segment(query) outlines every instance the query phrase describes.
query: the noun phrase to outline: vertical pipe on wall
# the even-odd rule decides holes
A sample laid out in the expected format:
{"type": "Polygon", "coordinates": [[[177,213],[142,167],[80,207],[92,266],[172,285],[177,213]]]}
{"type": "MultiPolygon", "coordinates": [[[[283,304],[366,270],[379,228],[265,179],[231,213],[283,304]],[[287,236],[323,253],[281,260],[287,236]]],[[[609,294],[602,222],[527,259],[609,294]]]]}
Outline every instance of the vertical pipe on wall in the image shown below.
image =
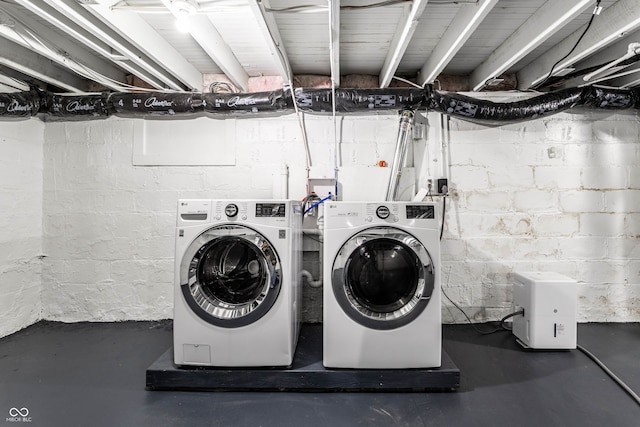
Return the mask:
{"type": "Polygon", "coordinates": [[[289,168],[287,164],[282,162],[281,167],[281,196],[284,200],[289,198],[289,188],[288,184],[289,178],[289,168]]]}
{"type": "Polygon", "coordinates": [[[393,201],[397,199],[401,175],[407,147],[408,141],[411,135],[411,126],[414,116],[414,111],[406,109],[400,112],[400,120],[395,152],[393,162],[391,166],[391,175],[389,181],[386,197],[386,201],[393,201]]]}
{"type": "Polygon", "coordinates": [[[448,152],[449,146],[448,141],[450,136],[449,131],[450,124],[450,120],[449,116],[442,113],[440,113],[440,141],[441,159],[441,178],[449,178],[449,161],[448,152]]]}

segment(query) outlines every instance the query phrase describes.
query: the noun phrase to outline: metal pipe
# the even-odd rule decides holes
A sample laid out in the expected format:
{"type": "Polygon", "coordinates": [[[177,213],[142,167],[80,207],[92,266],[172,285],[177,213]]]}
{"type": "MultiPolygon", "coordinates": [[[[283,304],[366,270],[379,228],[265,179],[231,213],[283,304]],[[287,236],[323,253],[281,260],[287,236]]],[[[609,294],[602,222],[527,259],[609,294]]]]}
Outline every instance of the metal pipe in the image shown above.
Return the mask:
{"type": "Polygon", "coordinates": [[[395,152],[393,162],[391,166],[391,174],[387,191],[386,198],[387,201],[393,201],[397,199],[402,169],[407,149],[407,145],[411,135],[411,127],[414,116],[414,110],[405,109],[400,112],[400,120],[395,152]]]}

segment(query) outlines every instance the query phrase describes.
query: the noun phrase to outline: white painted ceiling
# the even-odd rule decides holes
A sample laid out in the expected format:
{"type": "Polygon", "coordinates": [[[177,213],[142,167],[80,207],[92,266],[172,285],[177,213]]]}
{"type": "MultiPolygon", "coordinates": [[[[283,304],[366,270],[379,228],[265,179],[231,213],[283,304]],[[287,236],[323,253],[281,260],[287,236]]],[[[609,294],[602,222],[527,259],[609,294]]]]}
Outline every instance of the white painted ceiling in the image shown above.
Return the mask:
{"type": "Polygon", "coordinates": [[[143,86],[161,90],[207,91],[211,82],[231,82],[239,91],[252,91],[260,87],[286,84],[303,75],[323,76],[340,87],[354,83],[348,76],[365,75],[380,88],[395,84],[403,78],[421,86],[435,81],[436,88],[449,89],[452,79],[471,90],[490,90],[500,77],[522,90],[548,90],[594,83],[616,87],[640,86],[640,65],[635,50],[640,54],[640,17],[640,0],[627,0],[377,0],[0,0],[0,92],[26,90],[31,84],[56,92],[81,92],[101,90],[127,91],[143,86]],[[178,10],[186,1],[190,14],[185,13],[186,33],[176,28],[178,10]],[[625,61],[584,81],[584,75],[625,56],[625,61]],[[603,9],[597,14],[592,14],[597,3],[603,9]],[[556,77],[574,70],[568,77],[556,77]],[[612,78],[608,73],[625,75],[612,78]]]}

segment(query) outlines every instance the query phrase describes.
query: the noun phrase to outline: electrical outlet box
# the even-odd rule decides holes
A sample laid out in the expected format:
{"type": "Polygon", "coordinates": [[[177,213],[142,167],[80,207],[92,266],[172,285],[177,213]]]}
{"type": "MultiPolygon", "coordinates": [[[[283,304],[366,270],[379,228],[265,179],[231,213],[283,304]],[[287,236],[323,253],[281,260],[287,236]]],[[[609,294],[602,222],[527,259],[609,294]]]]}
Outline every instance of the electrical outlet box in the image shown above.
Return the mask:
{"type": "Polygon", "coordinates": [[[447,194],[448,192],[448,179],[446,178],[441,178],[437,180],[437,193],[440,194],[447,194]]]}
{"type": "Polygon", "coordinates": [[[514,312],[524,309],[524,315],[513,316],[513,333],[517,338],[520,344],[527,348],[540,349],[575,349],[577,344],[577,285],[576,281],[560,274],[551,272],[515,272],[513,276],[513,299],[512,308],[514,312]]]}
{"type": "Polygon", "coordinates": [[[323,198],[331,194],[335,195],[336,179],[332,178],[308,178],[308,184],[309,192],[313,192],[321,198],[323,198]]]}

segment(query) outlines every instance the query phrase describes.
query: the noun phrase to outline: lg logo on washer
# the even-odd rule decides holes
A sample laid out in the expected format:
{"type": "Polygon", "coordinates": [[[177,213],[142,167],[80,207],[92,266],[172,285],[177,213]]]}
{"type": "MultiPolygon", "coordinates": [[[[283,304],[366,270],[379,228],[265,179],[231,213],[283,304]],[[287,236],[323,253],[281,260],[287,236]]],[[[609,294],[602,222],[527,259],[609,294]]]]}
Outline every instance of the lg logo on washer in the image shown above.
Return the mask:
{"type": "Polygon", "coordinates": [[[6,417],[6,422],[32,422],[32,418],[29,415],[30,412],[28,408],[24,407],[21,408],[13,407],[8,410],[9,417],[6,417]]]}

